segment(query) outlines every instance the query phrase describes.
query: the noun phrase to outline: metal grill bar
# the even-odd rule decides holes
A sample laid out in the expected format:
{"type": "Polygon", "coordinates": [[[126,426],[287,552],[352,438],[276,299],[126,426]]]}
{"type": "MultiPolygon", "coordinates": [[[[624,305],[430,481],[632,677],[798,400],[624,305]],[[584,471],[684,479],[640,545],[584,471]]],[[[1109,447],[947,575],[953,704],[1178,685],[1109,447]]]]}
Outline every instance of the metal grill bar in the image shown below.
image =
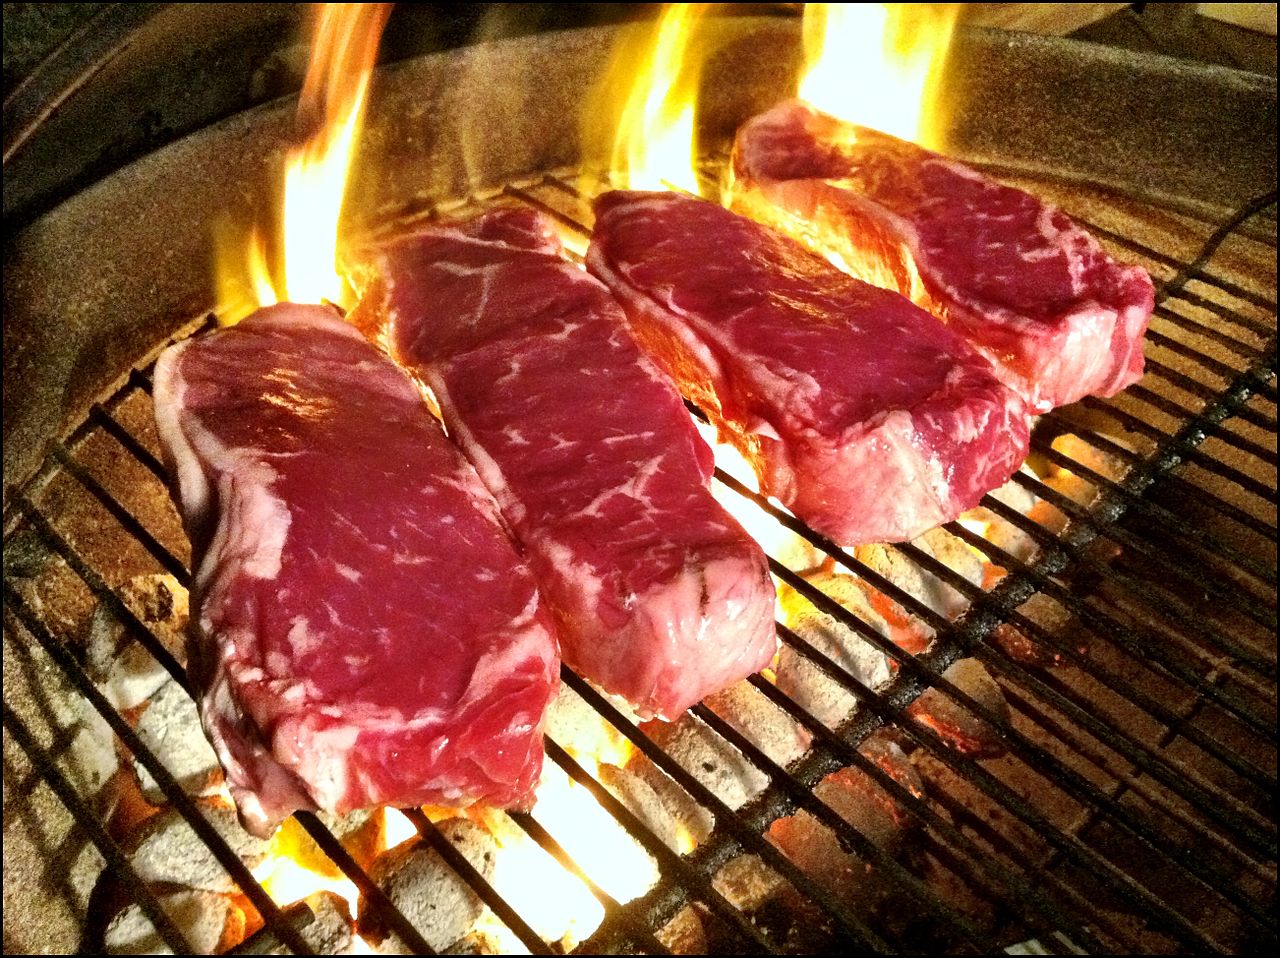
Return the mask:
{"type": "MultiPolygon", "coordinates": [[[[1156,321],[1162,321],[1177,328],[1214,342],[1230,351],[1243,360],[1258,358],[1261,354],[1261,347],[1251,345],[1235,338],[1212,326],[1207,325],[1177,312],[1166,306],[1160,306],[1155,309],[1153,317],[1153,326],[1156,321]]],[[[1233,370],[1227,374],[1233,374],[1233,370]]]]}
{"type": "MultiPolygon", "coordinates": [[[[779,627],[779,633],[785,643],[799,650],[822,668],[827,676],[858,697],[863,712],[854,714],[836,733],[858,742],[882,723],[899,729],[1032,829],[1042,838],[1066,854],[1104,887],[1150,913],[1151,919],[1181,941],[1212,950],[1212,946],[1202,933],[1116,866],[1082,843],[1076,836],[1068,835],[1057,829],[1028,803],[973,760],[951,749],[935,732],[915,721],[900,721],[897,712],[919,696],[926,686],[919,676],[903,670],[891,685],[877,694],[789,630],[779,627]]],[[[920,658],[930,660],[933,674],[939,674],[960,655],[954,647],[936,644],[920,658]]]]}
{"type": "MultiPolygon", "coordinates": [[[[717,826],[711,838],[701,844],[689,857],[708,873],[715,871],[739,850],[747,850],[757,855],[798,890],[812,897],[839,923],[844,933],[858,943],[881,950],[893,951],[891,946],[800,870],[774,846],[762,838],[760,833],[779,816],[766,816],[762,820],[740,809],[736,814],[705,786],[639,730],[633,727],[615,707],[574,673],[567,671],[562,676],[566,684],[591,705],[700,805],[714,813],[717,826]]],[[[662,921],[668,920],[685,901],[684,890],[679,889],[662,921]]],[[[588,952],[599,937],[598,933],[584,947],[588,952]]]]}
{"type": "Polygon", "coordinates": [[[175,807],[257,909],[264,921],[294,954],[315,954],[299,935],[221,835],[214,829],[164,766],[141,741],[135,732],[105,698],[72,655],[61,645],[18,591],[7,580],[4,584],[4,600],[29,633],[61,668],[63,673],[106,721],[116,735],[153,777],[171,804],[175,807]]]}
{"type": "MultiPolygon", "coordinates": [[[[1159,442],[1169,439],[1170,435],[1142,419],[1125,411],[1090,398],[1080,402],[1084,408],[1104,414],[1121,424],[1125,429],[1142,433],[1159,442]]],[[[1276,453],[1244,437],[1221,431],[1215,435],[1224,442],[1265,462],[1275,463],[1276,453]]],[[[1084,427],[1091,441],[1096,438],[1107,442],[1116,456],[1130,460],[1139,458],[1131,452],[1084,427]]],[[[1212,470],[1220,465],[1215,458],[1197,449],[1187,459],[1212,470]]],[[[1166,413],[1182,415],[1181,409],[1153,395],[1150,403],[1166,413]]],[[[1073,418],[1069,412],[1055,411],[1051,419],[1055,422],[1071,422],[1073,418]]]]}
{"type": "MultiPolygon", "coordinates": [[[[1113,805],[1095,786],[1043,748],[1030,740],[1003,718],[955,686],[938,671],[931,671],[921,659],[902,652],[898,647],[798,576],[771,560],[771,566],[775,574],[825,613],[857,632],[860,637],[897,661],[904,672],[915,671],[923,684],[939,689],[999,731],[1007,747],[1028,766],[1037,770],[1048,770],[1047,778],[1081,802],[1109,810],[1111,819],[1146,844],[1150,851],[1178,866],[1210,890],[1216,890],[1264,924],[1276,920],[1231,885],[1230,890],[1217,885],[1231,880],[1215,868],[1195,859],[1188,861],[1174,861],[1158,835],[1147,825],[1126,809],[1113,805]]],[[[940,636],[943,642],[951,636],[940,636]]]]}
{"type": "MultiPolygon", "coordinates": [[[[1184,288],[1166,302],[1171,303],[1181,301],[1213,313],[1220,318],[1249,330],[1264,338],[1273,334],[1273,330],[1261,322],[1235,312],[1212,300],[1184,288]]],[[[1267,306],[1274,310],[1276,303],[1262,303],[1267,306]]],[[[1225,285],[1224,290],[1230,291],[1225,285]]]]}
{"type": "MultiPolygon", "coordinates": [[[[757,505],[796,533],[803,534],[830,556],[895,601],[938,629],[950,628],[948,621],[910,594],[827,540],[812,534],[802,525],[784,514],[728,476],[718,475],[719,480],[743,496],[753,499],[757,505]]],[[[917,564],[927,566],[933,575],[946,579],[951,587],[966,593],[978,611],[992,603],[989,597],[953,571],[917,549],[911,549],[911,556],[917,564]]],[[[997,564],[1031,572],[1020,561],[960,526],[948,526],[948,531],[986,552],[997,564]]],[[[1014,620],[1040,637],[1048,635],[1031,622],[1019,616],[1014,620]]],[[[1264,772],[1247,768],[1261,780],[1266,778],[1264,772]]],[[[1002,510],[1007,507],[993,499],[993,505],[1002,510]]],[[[861,631],[870,628],[858,619],[861,631]]],[[[1064,590],[1065,597],[1075,600],[1071,593],[1064,590]]],[[[1133,649],[1135,661],[1139,658],[1137,649],[1133,649]]],[[[897,652],[900,662],[906,653],[897,652]]],[[[1010,616],[1009,612],[1001,611],[1002,615],[1010,616]]]]}
{"type": "MultiPolygon", "coordinates": [[[[1022,531],[1038,539],[1043,548],[1061,550],[1066,558],[1079,567],[1110,576],[1117,582],[1130,587],[1131,592],[1153,611],[1160,611],[1167,618],[1177,623],[1209,645],[1231,655],[1265,675],[1274,676],[1276,664],[1202,625],[1193,609],[1171,595],[1153,592],[1133,577],[1114,569],[1091,557],[1081,549],[1056,543],[1048,537],[1023,528],[1021,522],[1015,523],[1012,517],[1016,512],[999,503],[991,511],[1014,524],[1022,531]]],[[[1101,626],[1097,633],[1109,635],[1124,624],[1111,616],[1099,615],[1094,619],[1095,609],[1074,593],[1057,583],[1045,586],[1045,591],[1092,627],[1101,626]]],[[[1037,584],[1051,582],[1048,578],[1030,570],[1015,557],[961,526],[948,524],[947,530],[986,554],[995,564],[1036,576],[1037,584]]],[[[936,561],[915,550],[911,556],[919,555],[931,562],[936,561]]]]}
{"type": "MultiPolygon", "coordinates": [[[[1194,609],[1180,600],[1094,558],[1082,549],[1056,541],[1041,530],[1024,529],[1016,511],[994,499],[991,511],[1037,540],[1042,547],[1051,550],[1058,550],[1078,568],[1110,576],[1115,581],[1129,588],[1130,593],[1150,609],[1179,624],[1213,648],[1230,655],[1265,675],[1275,676],[1275,663],[1241,645],[1201,625],[1194,609]]],[[[947,530],[982,552],[995,564],[1019,571],[1027,567],[1015,557],[960,525],[947,525],[947,530]]],[[[1073,612],[1092,608],[1084,600],[1062,585],[1056,583],[1045,590],[1073,612]]],[[[1124,627],[1110,616],[1097,620],[1109,628],[1097,631],[1099,635],[1110,634],[1113,627],[1124,627]]],[[[1056,495],[1044,498],[1071,514],[1066,507],[1069,500],[1060,504],[1056,495]]],[[[1267,613],[1259,608],[1259,615],[1265,620],[1267,613]]],[[[1193,646],[1188,649],[1194,655],[1198,651],[1193,646]]],[[[1248,608],[1242,600],[1241,609],[1248,608]]],[[[937,561],[924,555],[929,562],[937,561]]]]}
{"type": "MultiPolygon", "coordinates": [[[[1161,505],[1143,497],[1052,448],[1051,444],[1033,434],[1032,449],[1049,460],[1081,476],[1113,498],[1112,508],[1122,507],[1152,520],[1168,531],[1177,535],[1182,542],[1183,547],[1202,548],[1226,558],[1258,579],[1274,584],[1276,580],[1275,569],[1268,570],[1255,559],[1212,533],[1201,531],[1197,533],[1196,528],[1161,505]]],[[[1027,479],[1023,474],[1014,473],[1014,481],[1034,492],[1047,486],[1027,479]]],[[[1108,515],[1099,521],[1104,524],[1114,520],[1108,515]]]]}
{"type": "MultiPolygon", "coordinates": [[[[28,500],[22,499],[17,503],[24,515],[68,565],[111,610],[113,615],[128,627],[133,638],[142,643],[171,676],[191,696],[192,688],[187,674],[154,634],[66,541],[28,500]]],[[[298,819],[330,858],[384,916],[391,926],[416,953],[434,954],[428,944],[341,846],[337,839],[313,815],[298,819]]],[[[240,873],[231,872],[233,878],[257,908],[259,899],[271,900],[265,891],[227,847],[226,851],[240,866],[240,873]]],[[[188,807],[200,820],[191,824],[207,845],[206,833],[210,827],[184,794],[185,803],[174,806],[189,820],[188,807]]],[[[139,747],[153,765],[160,762],[134,737],[124,743],[144,762],[139,747]]],[[[92,703],[101,712],[104,705],[116,719],[107,718],[114,730],[121,717],[105,701],[91,698],[92,703]]],[[[278,918],[267,926],[273,930],[281,926],[282,919],[278,918]]],[[[176,788],[181,789],[166,772],[164,778],[176,788]]],[[[185,584],[188,578],[185,568],[178,580],[185,584]]],[[[292,923],[283,921],[284,926],[294,935],[292,923]]],[[[13,587],[5,580],[6,598],[13,587]]],[[[298,951],[292,944],[288,946],[296,953],[311,953],[298,951]]],[[[41,633],[34,633],[39,640],[43,640],[41,633]]],[[[224,848],[226,843],[217,835],[224,848]]],[[[290,939],[282,938],[287,945],[290,939]]]]}
{"type": "MultiPolygon", "coordinates": [[[[1058,452],[1044,438],[1032,435],[1032,449],[1059,465],[1086,478],[1109,493],[1117,492],[1122,486],[1086,466],[1058,452]]],[[[1248,513],[1220,499],[1213,499],[1204,506],[1273,542],[1276,537],[1276,530],[1248,513]]],[[[1183,494],[1201,495],[1205,492],[1179,476],[1167,476],[1164,481],[1173,483],[1183,494]]],[[[1215,548],[1233,557],[1241,556],[1240,565],[1251,566],[1257,565],[1237,550],[1215,537],[1213,543],[1215,548]]],[[[1168,513],[1162,507],[1138,496],[1125,498],[1134,501],[1147,503],[1149,507],[1142,511],[1154,513],[1158,511],[1168,513]]],[[[1171,457],[1170,469],[1181,463],[1181,456],[1171,457]]],[[[1102,438],[1094,436],[1090,441],[1096,441],[1102,438]]],[[[1183,523],[1184,528],[1193,528],[1183,523]]]]}
{"type": "MultiPolygon", "coordinates": [[[[965,873],[989,890],[995,881],[1012,893],[1012,900],[1044,919],[1053,927],[1064,929],[1077,941],[1096,951],[1106,950],[1089,932],[1051,898],[1046,901],[1040,890],[1033,888],[1022,875],[996,862],[953,824],[940,816],[923,800],[908,790],[881,768],[770,683],[757,675],[747,679],[753,687],[803,726],[843,767],[853,767],[870,777],[922,823],[936,832],[948,843],[962,850],[963,854],[949,856],[954,871],[965,873]]],[[[1053,876],[1045,876],[1055,893],[1070,897],[1073,891],[1053,876]]],[[[935,851],[946,849],[948,845],[936,844],[935,851]]]]}
{"type": "MultiPolygon", "coordinates": [[[[1211,284],[1241,301],[1263,308],[1275,310],[1276,301],[1225,278],[1205,272],[1203,268],[1221,243],[1245,222],[1276,203],[1276,193],[1271,193],[1250,202],[1234,215],[1207,240],[1192,265],[1194,270],[1176,257],[1154,249],[1133,238],[1125,236],[1074,213],[1070,214],[1073,220],[1094,235],[1166,266],[1172,267],[1178,272],[1157,293],[1157,305],[1175,296],[1206,308],[1213,308],[1203,298],[1187,290],[1185,285],[1194,280],[1211,284]]],[[[1240,325],[1248,325],[1253,321],[1236,313],[1224,317],[1240,325]]],[[[1268,335],[1273,331],[1259,323],[1255,330],[1268,335]]]]}
{"type": "Polygon", "coordinates": [[[758,949],[772,953],[780,950],[737,909],[730,905],[702,873],[689,866],[685,859],[673,852],[645,826],[620,802],[593,778],[556,743],[548,737],[546,742],[547,755],[576,782],[586,788],[601,805],[623,824],[629,834],[641,841],[647,851],[678,874],[680,882],[686,887],[697,890],[697,896],[709,905],[716,917],[730,926],[745,942],[749,942],[758,949]]]}
{"type": "Polygon", "coordinates": [[[495,911],[533,954],[555,954],[530,926],[511,908],[474,867],[438,830],[419,809],[403,809],[403,813],[408,817],[422,838],[467,882],[468,886],[492,908],[496,905],[500,911],[495,911]]]}
{"type": "Polygon", "coordinates": [[[802,784],[784,771],[750,740],[703,704],[692,707],[691,712],[742,754],[758,769],[764,771],[785,797],[784,811],[778,818],[799,808],[809,813],[834,833],[843,846],[847,845],[858,855],[883,869],[894,880],[905,895],[949,922],[963,938],[980,951],[986,943],[976,927],[942,900],[880,847],[871,842],[802,784]]]}
{"type": "Polygon", "coordinates": [[[53,758],[39,743],[18,717],[5,705],[2,714],[3,727],[13,738],[74,818],[77,826],[86,833],[112,870],[124,879],[124,884],[164,942],[176,954],[192,953],[191,946],[161,905],[149,886],[140,880],[128,857],[118,844],[106,831],[83,799],[59,768],[53,758]]]}
{"type": "MultiPolygon", "coordinates": [[[[1149,539],[1136,535],[1117,525],[1099,526],[1087,510],[1043,482],[1021,475],[1015,482],[1055,507],[1073,522],[1085,524],[1101,537],[1111,541],[1131,552],[1156,562],[1163,571],[1175,577],[1191,581],[1190,574],[1180,559],[1184,557],[1163,549],[1149,539]]],[[[1274,628],[1276,624],[1275,608],[1267,608],[1251,593],[1243,589],[1237,581],[1226,579],[1213,570],[1198,569],[1195,583],[1215,597],[1231,603],[1261,625],[1274,628]]],[[[1057,546],[1058,540],[1042,527],[994,497],[984,497],[982,505],[1007,523],[1035,540],[1042,546],[1057,546]]],[[[1128,585],[1143,588],[1153,585],[1107,565],[1078,549],[1067,548],[1073,559],[1100,573],[1107,572],[1128,585]]]]}
{"type": "Polygon", "coordinates": [[[584,884],[590,892],[608,911],[619,914],[627,927],[631,940],[645,949],[645,953],[670,954],[669,950],[658,941],[648,927],[640,924],[630,912],[623,911],[617,901],[600,887],[544,828],[529,813],[508,812],[507,816],[518,824],[537,844],[584,884]]]}
{"type": "MultiPolygon", "coordinates": [[[[1275,838],[1257,830],[1267,828],[1269,823],[1260,815],[1241,805],[1238,813],[1231,810],[1236,801],[1222,790],[1207,783],[1199,782],[1184,769],[1176,767],[1152,753],[1122,730],[1109,728],[1091,714],[1075,694],[1051,689],[1035,675],[989,645],[979,645],[974,650],[975,656],[1001,673],[1029,687],[1098,738],[1119,751],[1144,770],[1189,801],[1217,815],[1229,816],[1221,825],[1273,856],[1276,852],[1275,838]]],[[[957,590],[969,592],[975,608],[980,610],[986,603],[985,595],[944,565],[913,546],[909,551],[914,560],[957,590]]],[[[975,547],[979,538],[961,527],[955,526],[972,537],[975,547]]],[[[929,610],[925,605],[918,613],[923,617],[929,610]]]]}
{"type": "Polygon", "coordinates": [[[369,902],[391,929],[415,954],[432,955],[437,953],[343,846],[333,833],[311,812],[298,812],[293,816],[322,851],[358,889],[362,897],[369,902]]]}
{"type": "MultiPolygon", "coordinates": [[[[1211,234],[1194,260],[1179,269],[1178,273],[1159,288],[1156,293],[1156,303],[1160,304],[1183,289],[1189,281],[1206,276],[1205,269],[1224,241],[1245,223],[1256,215],[1276,205],[1277,201],[1277,191],[1254,198],[1246,203],[1211,234]]],[[[1259,296],[1260,305],[1275,307],[1276,303],[1259,296]]],[[[1240,298],[1249,300],[1251,294],[1241,294],[1240,298]]],[[[1225,284],[1217,283],[1225,288],[1225,284]]]]}
{"type": "MultiPolygon", "coordinates": [[[[831,542],[815,534],[727,475],[717,474],[717,479],[743,497],[751,499],[759,508],[770,513],[778,521],[820,547],[827,555],[872,585],[879,591],[940,631],[953,628],[949,621],[906,591],[831,542]]],[[[971,600],[973,609],[978,613],[994,606],[991,596],[914,546],[897,547],[908,554],[916,565],[923,567],[971,600]]],[[[1030,569],[1017,559],[961,526],[950,523],[948,531],[984,552],[998,565],[1035,575],[1030,569]]],[[[1068,645],[1052,638],[1050,633],[1013,611],[996,609],[996,615],[1015,623],[1040,639],[1080,659],[1086,659],[1068,645]]],[[[1241,763],[1240,770],[1255,777],[1260,784],[1267,780],[1266,773],[1241,763]]],[[[1180,783],[1186,773],[1185,769],[1169,767],[1171,781],[1180,783]]],[[[990,507],[1003,513],[1018,514],[993,498],[990,507]]],[[[1062,541],[1046,535],[1046,543],[1055,545],[1062,541]]],[[[871,628],[857,619],[859,630],[871,628]]],[[[896,656],[900,661],[907,656],[898,650],[896,656]]],[[[1222,758],[1227,761],[1232,757],[1224,752],[1222,758]]],[[[1134,661],[1142,661],[1135,652],[1134,661]]]]}

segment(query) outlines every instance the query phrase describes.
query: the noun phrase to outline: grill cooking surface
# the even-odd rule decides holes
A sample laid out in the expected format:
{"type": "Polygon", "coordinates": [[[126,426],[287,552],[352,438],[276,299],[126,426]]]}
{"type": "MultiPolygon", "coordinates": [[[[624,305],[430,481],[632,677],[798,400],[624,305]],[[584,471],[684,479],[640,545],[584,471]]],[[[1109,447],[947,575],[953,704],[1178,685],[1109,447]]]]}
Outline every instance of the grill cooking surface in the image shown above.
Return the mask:
{"type": "MultiPolygon", "coordinates": [[[[843,943],[878,950],[984,952],[1037,938],[1045,948],[1096,952],[1237,951],[1274,945],[1276,728],[1276,295],[1274,242],[1258,214],[1274,215],[1274,195],[1260,199],[1220,227],[1093,189],[991,171],[1062,206],[1118,257],[1150,268],[1158,289],[1144,380],[1110,401],[1090,399],[1045,416],[1034,431],[1032,466],[1014,480],[1030,511],[987,496],[988,526],[949,523],[938,536],[1001,569],[977,584],[916,543],[870,551],[838,549],[718,470],[715,482],[769,524],[790,529],[822,553],[825,572],[856,575],[878,595],[877,609],[901,626],[937,633],[927,650],[912,656],[800,574],[792,549],[771,554],[771,570],[794,606],[814,606],[893,661],[890,678],[875,690],[844,671],[804,635],[779,624],[782,643],[858,700],[858,708],[830,729],[761,674],[748,680],[754,713],[814,737],[808,750],[782,767],[775,741],[714,699],[683,719],[710,748],[743,764],[759,786],[738,806],[686,752],[663,746],[567,669],[563,682],[715,824],[683,857],[549,737],[547,761],[584,786],[653,858],[660,878],[634,902],[618,903],[534,815],[499,815],[559,861],[604,905],[605,919],[580,950],[677,950],[690,904],[709,948],[721,951],[810,951],[843,943]],[[889,796],[899,835],[884,843],[814,795],[829,774],[852,766],[889,796]],[[905,710],[927,693],[935,716],[961,705],[1004,753],[987,758],[958,749],[938,722],[913,719],[905,710]],[[835,881],[783,839],[800,822],[853,863],[835,881]],[[955,661],[972,657],[986,667],[1009,706],[941,676],[955,661]],[[945,583],[963,611],[953,618],[923,599],[910,582],[945,583]],[[875,757],[888,742],[908,753],[919,783],[889,774],[875,757]]],[[[40,793],[70,814],[104,859],[120,898],[136,902],[175,952],[191,947],[131,864],[121,823],[141,814],[126,804],[106,815],[72,745],[85,719],[61,715],[45,685],[60,688],[155,780],[154,800],[180,813],[265,923],[245,947],[312,951],[306,906],[276,907],[228,837],[137,730],[137,709],[115,706],[98,688],[86,637],[104,617],[124,624],[127,655],[148,657],[188,688],[165,614],[140,602],[136,583],[172,575],[178,600],[188,579],[189,548],[165,488],[150,400],[152,354],[61,444],[5,516],[5,816],[38,815],[40,793]]],[[[589,234],[589,201],[569,173],[537,178],[421,216],[458,215],[497,202],[532,204],[560,223],[569,247],[581,251],[589,234]]],[[[423,838],[533,954],[554,952],[515,903],[503,898],[426,813],[406,813],[423,838]]],[[[315,814],[296,818],[339,870],[367,894],[383,925],[421,954],[429,945],[315,814]]]]}

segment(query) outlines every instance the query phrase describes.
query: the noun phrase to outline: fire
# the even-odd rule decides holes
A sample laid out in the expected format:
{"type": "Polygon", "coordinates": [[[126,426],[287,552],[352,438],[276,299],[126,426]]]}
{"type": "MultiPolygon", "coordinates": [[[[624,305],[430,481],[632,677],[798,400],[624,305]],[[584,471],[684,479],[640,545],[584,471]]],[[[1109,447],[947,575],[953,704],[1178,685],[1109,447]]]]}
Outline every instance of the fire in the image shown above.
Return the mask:
{"type": "Polygon", "coordinates": [[[320,5],[312,53],[301,96],[297,118],[301,139],[286,157],[278,259],[274,260],[266,252],[271,247],[260,227],[254,229],[237,257],[228,254],[222,237],[216,238],[219,318],[224,324],[236,323],[255,308],[284,300],[299,303],[331,302],[346,307],[353,305],[353,293],[338,268],[339,225],[347,181],[380,37],[392,4],[331,3],[320,5]]]}
{"type": "Polygon", "coordinates": [[[707,4],[668,4],[654,31],[637,42],[622,42],[616,50],[606,74],[585,111],[584,140],[589,143],[607,130],[613,133],[609,169],[620,187],[645,190],[678,189],[697,195],[700,191],[696,170],[695,105],[701,58],[686,55],[698,21],[705,15],[707,4]],[[618,114],[618,89],[629,90],[618,114]]]}
{"type": "MultiPolygon", "coordinates": [[[[644,893],[658,880],[657,864],[588,790],[549,760],[536,791],[532,815],[592,881],[616,900],[625,903],[644,893]]],[[[494,866],[493,885],[540,936],[569,950],[593,933],[605,916],[603,907],[582,882],[502,813],[482,809],[477,813],[500,847],[494,866]]],[[[603,719],[575,723],[571,739],[559,742],[578,764],[597,781],[602,781],[601,765],[625,767],[635,748],[603,719]]],[[[523,948],[503,924],[494,920],[483,929],[509,953],[523,948]]]]}
{"type": "Polygon", "coordinates": [[[819,109],[840,118],[927,146],[939,147],[942,133],[936,111],[937,82],[958,14],[959,4],[805,3],[803,26],[805,70],[798,89],[799,97],[819,109]]]}
{"type": "Polygon", "coordinates": [[[272,837],[266,858],[252,872],[254,877],[278,905],[284,906],[301,900],[319,891],[330,891],[346,900],[351,915],[356,915],[359,895],[355,884],[347,879],[313,842],[299,823],[293,818],[286,820],[272,837]]]}
{"type": "MultiPolygon", "coordinates": [[[[805,564],[800,558],[811,549],[803,539],[745,497],[717,482],[712,485],[712,494],[719,503],[760,546],[765,553],[789,565],[805,564]]],[[[694,417],[694,423],[702,437],[712,449],[716,467],[736,480],[749,490],[756,493],[761,492],[754,468],[733,445],[720,441],[716,428],[694,417]]],[[[776,499],[770,498],[770,504],[785,512],[787,508],[776,499]]],[[[779,596],[778,612],[782,611],[781,600],[779,596]]]]}

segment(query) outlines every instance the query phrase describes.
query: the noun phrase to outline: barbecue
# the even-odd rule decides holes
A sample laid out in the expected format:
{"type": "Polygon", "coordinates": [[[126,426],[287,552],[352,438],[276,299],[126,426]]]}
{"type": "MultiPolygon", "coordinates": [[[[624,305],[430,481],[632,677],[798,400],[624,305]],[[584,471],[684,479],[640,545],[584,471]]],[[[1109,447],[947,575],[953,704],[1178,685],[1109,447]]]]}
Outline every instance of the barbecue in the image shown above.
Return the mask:
{"type": "MultiPolygon", "coordinates": [[[[783,661],[669,722],[638,725],[569,669],[548,716],[544,788],[532,813],[487,810],[463,819],[431,807],[340,818],[301,812],[265,843],[239,829],[206,754],[182,736],[156,734],[160,713],[193,715],[180,652],[191,554],[168,496],[153,419],[153,356],[211,323],[206,273],[172,266],[205,261],[191,226],[208,206],[241,210],[260,202],[245,177],[267,166],[294,104],[243,117],[161,151],[53,211],[17,240],[7,270],[6,370],[38,369],[6,415],[6,926],[15,947],[37,926],[44,941],[132,946],[147,934],[173,947],[338,951],[347,944],[432,949],[805,951],[851,944],[887,950],[989,950],[1028,941],[1089,950],[1239,950],[1273,944],[1274,846],[1274,219],[1266,155],[1229,117],[1265,115],[1275,85],[1053,42],[961,29],[951,58],[958,122],[953,154],[1062,207],[1117,257],[1149,268],[1158,288],[1144,379],[1112,400],[1090,399],[1046,414],[1032,436],[1028,465],[958,520],[908,543],[841,549],[756,492],[738,464],[722,453],[712,490],[766,548],[779,590],[783,661]],[[1054,148],[1065,130],[1120,129],[1144,145],[1175,135],[1176,156],[1090,142],[1089,161],[1054,148]],[[1056,103],[1045,92],[1083,73],[1108,94],[1056,103]],[[1187,110],[1135,109],[1155,86],[1187,110]],[[1128,126],[1098,121],[1121,100],[1128,126]],[[422,905],[450,901],[447,916],[422,905]]],[[[516,204],[551,217],[570,251],[586,250],[599,171],[579,172],[576,108],[618,28],[501,41],[403,63],[379,75],[370,116],[370,153],[353,193],[371,221],[394,228],[516,204]],[[456,112],[497,139],[453,143],[432,124],[456,112]],[[529,102],[529,76],[539,77],[537,123],[509,105],[529,102]],[[457,76],[483,77],[484,93],[455,94],[457,76]]],[[[796,22],[746,17],[704,24],[709,49],[699,179],[718,182],[736,129],[786,95],[796,22]]]]}

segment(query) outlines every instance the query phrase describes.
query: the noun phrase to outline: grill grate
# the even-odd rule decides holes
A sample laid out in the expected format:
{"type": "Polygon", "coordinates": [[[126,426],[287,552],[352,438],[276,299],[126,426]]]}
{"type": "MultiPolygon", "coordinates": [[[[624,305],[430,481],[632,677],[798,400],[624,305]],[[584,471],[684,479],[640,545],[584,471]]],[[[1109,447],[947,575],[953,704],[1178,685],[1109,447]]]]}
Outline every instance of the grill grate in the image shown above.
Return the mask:
{"type": "MultiPolygon", "coordinates": [[[[1043,417],[1032,440],[1040,469],[1015,481],[1042,504],[1031,516],[990,495],[981,503],[998,525],[1036,544],[1028,559],[957,521],[943,529],[1003,572],[998,581],[976,584],[915,543],[891,547],[886,553],[962,596],[966,610],[953,621],[866,559],[817,535],[719,469],[716,484],[820,551],[831,568],[860,577],[894,610],[935,633],[927,649],[912,655],[781,561],[769,559],[776,580],[894,662],[893,679],[874,690],[782,622],[780,641],[859,702],[844,722],[831,729],[761,674],[747,680],[752,692],[813,738],[804,755],[782,768],[756,736],[705,702],[684,720],[740,756],[764,785],[737,808],[567,668],[562,681],[715,822],[708,835],[683,857],[550,737],[547,761],[585,789],[658,864],[658,882],[631,903],[616,901],[535,816],[510,812],[503,817],[581,881],[606,914],[580,950],[666,952],[665,926],[693,903],[716,949],[771,953],[844,943],[880,951],[939,949],[984,953],[1028,937],[1062,936],[1086,951],[1240,950],[1276,941],[1275,613],[1276,367],[1274,245],[1245,230],[1276,203],[1274,194],[1252,202],[1219,228],[1078,185],[1001,173],[1054,201],[1125,258],[1137,258],[1161,279],[1144,380],[1113,400],[1087,400],[1043,417]],[[852,767],[886,793],[913,827],[904,848],[884,847],[849,822],[814,791],[828,775],[852,767]],[[769,837],[776,822],[805,812],[866,866],[859,895],[813,876],[769,837]],[[1006,754],[992,759],[968,755],[906,710],[928,690],[961,706],[995,732],[1006,754]],[[721,871],[743,855],[755,856],[784,887],[798,920],[748,912],[732,900],[721,871]],[[950,665],[972,656],[993,676],[1009,706],[1007,714],[943,676],[950,665]],[[861,747],[885,734],[911,751],[925,790],[904,785],[861,747]],[[1000,637],[1010,628],[1058,661],[1056,669],[1013,655],[1000,637]],[[1097,492],[1086,505],[1045,480],[1056,469],[1097,492]]],[[[49,457],[5,513],[5,642],[42,650],[144,768],[229,874],[264,924],[239,950],[312,952],[302,934],[309,910],[279,907],[121,712],[93,684],[72,622],[100,602],[184,689],[187,676],[160,636],[130,608],[122,590],[130,573],[167,572],[185,586],[189,553],[168,500],[151,425],[149,360],[140,364],[49,457]],[[9,560],[33,542],[55,559],[37,574],[9,560]]],[[[57,743],[43,744],[6,684],[4,726],[175,952],[188,946],[109,830],[64,773],[57,743]]],[[[589,236],[589,206],[572,173],[536,177],[448,210],[457,213],[496,202],[524,202],[554,217],[573,249],[589,236]]],[[[420,835],[532,954],[556,951],[419,809],[405,812],[420,835]]],[[[317,815],[303,813],[296,820],[408,947],[435,953],[317,815]]]]}

